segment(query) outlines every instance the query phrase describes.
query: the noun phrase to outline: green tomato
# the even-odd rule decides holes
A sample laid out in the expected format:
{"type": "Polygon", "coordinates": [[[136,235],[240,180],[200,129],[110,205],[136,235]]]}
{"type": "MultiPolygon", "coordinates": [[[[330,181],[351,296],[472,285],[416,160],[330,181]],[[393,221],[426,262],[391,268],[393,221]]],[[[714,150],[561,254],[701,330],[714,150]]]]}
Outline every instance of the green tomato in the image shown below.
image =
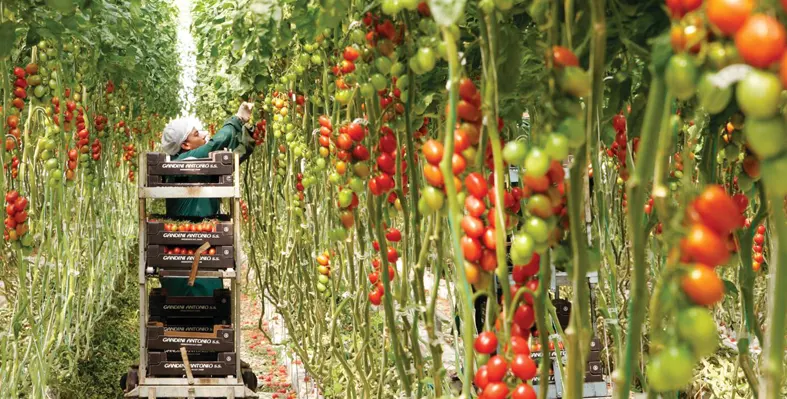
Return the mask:
{"type": "Polygon", "coordinates": [[[404,91],[408,89],[409,81],[409,77],[408,75],[404,75],[397,79],[396,86],[400,91],[404,91]]]}
{"type": "Polygon", "coordinates": [[[316,285],[317,290],[320,292],[325,292],[327,289],[327,287],[323,284],[319,282],[316,285]]]}
{"type": "Polygon", "coordinates": [[[529,213],[535,216],[543,219],[548,218],[553,215],[553,209],[551,201],[549,197],[543,194],[534,194],[528,199],[526,207],[529,213]]]}
{"type": "Polygon", "coordinates": [[[711,79],[709,78],[710,74],[706,73],[701,78],[697,90],[697,94],[700,106],[702,106],[708,112],[712,114],[716,114],[724,110],[729,103],[732,97],[732,87],[721,88],[712,83],[711,79]]]}
{"type": "Polygon", "coordinates": [[[399,4],[401,8],[411,11],[413,11],[417,10],[419,0],[399,0],[399,4]]]}
{"type": "Polygon", "coordinates": [[[398,13],[401,9],[399,4],[399,0],[383,0],[381,4],[381,9],[384,14],[389,15],[394,15],[398,13]]]}
{"type": "Polygon", "coordinates": [[[322,274],[318,276],[318,282],[322,284],[328,284],[329,280],[329,279],[326,275],[322,275],[322,274]]]}
{"type": "Polygon", "coordinates": [[[699,358],[705,357],[711,355],[717,350],[719,341],[717,327],[716,323],[710,311],[704,307],[694,306],[680,312],[677,319],[678,323],[678,333],[680,337],[689,343],[692,348],[695,355],[699,358]]]}
{"type": "Polygon", "coordinates": [[[391,70],[391,75],[398,78],[399,77],[405,72],[405,66],[401,62],[397,62],[392,65],[391,70]]]}
{"type": "Polygon", "coordinates": [[[55,158],[49,158],[45,163],[45,168],[48,170],[53,171],[57,169],[59,163],[57,159],[55,158]]]}
{"type": "Polygon", "coordinates": [[[417,57],[412,57],[411,59],[410,57],[408,64],[411,70],[417,75],[421,75],[426,72],[421,68],[421,66],[419,62],[418,63],[417,57]]]}
{"type": "Polygon", "coordinates": [[[591,90],[591,81],[586,71],[578,67],[571,66],[569,67],[565,67],[561,73],[559,79],[559,84],[562,90],[569,94],[573,95],[575,97],[585,97],[589,95],[591,90]]]}
{"type": "Polygon", "coordinates": [[[387,57],[382,56],[375,59],[375,65],[377,69],[380,73],[381,73],[385,75],[389,74],[391,70],[392,64],[391,60],[387,57]]]}
{"type": "Polygon", "coordinates": [[[671,57],[668,63],[665,73],[665,82],[669,90],[680,100],[685,101],[693,97],[696,89],[696,83],[698,79],[698,72],[697,67],[691,57],[685,54],[676,54],[671,57]]]}
{"type": "Polygon", "coordinates": [[[335,172],[334,172],[329,175],[329,182],[333,184],[337,184],[341,182],[341,175],[335,172]]]}
{"type": "Polygon", "coordinates": [[[559,160],[566,159],[569,153],[569,145],[567,137],[565,135],[558,133],[551,133],[547,138],[546,145],[544,151],[551,159],[559,160]]]}
{"type": "Polygon", "coordinates": [[[658,392],[678,390],[684,387],[690,382],[693,377],[693,369],[696,363],[696,359],[689,349],[683,346],[669,346],[652,358],[647,368],[647,374],[651,388],[658,392]]]}
{"type": "Polygon", "coordinates": [[[349,186],[352,191],[356,193],[360,193],[363,192],[364,188],[365,188],[363,182],[360,178],[355,177],[350,180],[349,186]]]}
{"type": "Polygon", "coordinates": [[[513,0],[494,0],[495,5],[499,10],[504,11],[510,10],[513,6],[513,0]]]}
{"type": "MultiPolygon", "coordinates": [[[[787,179],[784,178],[787,176],[787,155],[782,155],[781,157],[764,161],[763,162],[761,170],[761,178],[768,190],[775,196],[783,197],[787,195],[787,179]]],[[[741,177],[739,177],[739,185],[743,190],[743,186],[740,186],[741,177]]]]}
{"type": "Polygon", "coordinates": [[[418,51],[416,57],[419,65],[421,69],[425,72],[429,72],[434,69],[436,62],[436,58],[433,50],[429,47],[421,47],[418,51]]]}
{"type": "Polygon", "coordinates": [[[541,177],[545,175],[549,169],[550,165],[550,161],[549,157],[545,152],[534,146],[527,155],[524,165],[525,169],[525,175],[532,177],[541,177]]]}
{"type": "Polygon", "coordinates": [[[352,97],[352,91],[350,90],[341,90],[336,93],[335,97],[338,102],[343,105],[346,105],[351,101],[352,97]]]}
{"type": "Polygon", "coordinates": [[[569,146],[572,148],[577,148],[584,144],[586,140],[584,124],[582,120],[572,117],[568,117],[563,120],[558,127],[557,132],[562,134],[567,138],[569,146]]]}
{"type": "Polygon", "coordinates": [[[322,60],[320,56],[321,55],[315,54],[311,56],[311,63],[315,65],[319,65],[322,64],[322,60]]]}
{"type": "Polygon", "coordinates": [[[375,74],[371,76],[371,83],[374,89],[374,90],[379,91],[384,89],[387,87],[388,81],[383,75],[379,74],[375,74]]]}
{"type": "Polygon", "coordinates": [[[368,164],[364,163],[357,163],[353,165],[353,173],[357,176],[362,179],[366,179],[370,174],[370,169],[368,164]]]}
{"type": "Polygon", "coordinates": [[[512,165],[520,166],[525,159],[527,155],[527,145],[522,141],[518,140],[514,140],[506,143],[502,151],[502,154],[504,161],[512,165]]]}
{"type": "Polygon", "coordinates": [[[787,143],[787,125],[780,116],[776,116],[766,119],[761,119],[752,117],[747,119],[743,130],[750,149],[761,159],[767,159],[781,153],[787,143]]]}
{"type": "Polygon", "coordinates": [[[525,223],[524,229],[533,239],[537,243],[545,243],[549,236],[550,230],[546,221],[538,217],[529,217],[525,223]]]}
{"type": "Polygon", "coordinates": [[[782,86],[778,77],[771,73],[758,70],[754,70],[748,74],[739,82],[736,91],[736,96],[737,102],[742,111],[749,117],[763,119],[775,116],[778,112],[781,99],[782,86]]]}
{"type": "Polygon", "coordinates": [[[440,210],[444,206],[445,197],[444,193],[439,189],[432,186],[428,186],[424,188],[422,196],[428,208],[434,211],[440,210]]]}
{"type": "Polygon", "coordinates": [[[535,243],[532,237],[527,232],[518,232],[512,240],[510,248],[510,253],[513,264],[526,264],[533,255],[535,247],[535,243]]]}

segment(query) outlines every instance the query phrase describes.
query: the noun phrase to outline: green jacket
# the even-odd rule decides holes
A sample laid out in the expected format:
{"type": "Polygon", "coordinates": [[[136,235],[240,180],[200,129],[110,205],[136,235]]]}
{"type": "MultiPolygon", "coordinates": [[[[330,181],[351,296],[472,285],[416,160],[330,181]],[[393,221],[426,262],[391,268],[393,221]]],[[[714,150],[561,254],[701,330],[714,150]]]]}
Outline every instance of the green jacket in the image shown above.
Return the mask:
{"type": "MultiPolygon", "coordinates": [[[[190,151],[182,151],[171,158],[171,160],[180,160],[188,158],[207,158],[211,152],[227,149],[241,153],[240,162],[245,161],[251,153],[253,146],[250,142],[250,137],[244,132],[242,121],[236,116],[232,116],[223,126],[205,145],[190,151]]],[[[217,216],[219,212],[220,198],[179,198],[166,200],[166,217],[174,219],[202,219],[217,216]]],[[[161,286],[166,289],[169,295],[178,296],[212,296],[214,290],[223,288],[222,279],[206,278],[197,279],[193,287],[188,286],[186,278],[161,278],[161,286]]],[[[181,182],[210,182],[212,177],[208,176],[179,176],[168,181],[181,182]]]]}

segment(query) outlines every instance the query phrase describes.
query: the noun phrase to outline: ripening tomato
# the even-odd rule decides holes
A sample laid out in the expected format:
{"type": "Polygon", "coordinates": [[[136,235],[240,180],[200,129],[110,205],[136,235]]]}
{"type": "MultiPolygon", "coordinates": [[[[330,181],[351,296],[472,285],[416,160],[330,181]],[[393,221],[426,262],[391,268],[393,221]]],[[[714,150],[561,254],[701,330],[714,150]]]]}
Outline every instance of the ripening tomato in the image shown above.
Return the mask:
{"type": "Polygon", "coordinates": [[[482,270],[489,272],[494,272],[497,266],[497,260],[495,251],[490,250],[486,249],[487,250],[483,250],[481,259],[480,264],[482,270]]]}
{"type": "Polygon", "coordinates": [[[465,121],[472,122],[478,122],[481,117],[481,113],[480,109],[476,106],[464,100],[460,100],[457,105],[457,110],[456,110],[458,117],[465,121]]]}
{"type": "Polygon", "coordinates": [[[693,205],[700,217],[703,223],[718,233],[724,235],[728,233],[735,228],[739,227],[740,213],[735,202],[726,192],[722,186],[718,185],[708,185],[698,197],[694,200],[693,205]]]}
{"type": "Polygon", "coordinates": [[[692,260],[711,267],[717,266],[726,263],[729,258],[729,253],[724,242],[720,235],[707,226],[701,223],[695,223],[691,225],[688,233],[681,243],[681,247],[686,255],[692,260]]]}
{"type": "Polygon", "coordinates": [[[762,68],[766,68],[781,58],[787,47],[787,34],[784,27],[775,17],[764,14],[755,14],[748,18],[735,35],[735,43],[739,53],[744,60],[749,64],[755,67],[762,68]]]}
{"type": "Polygon", "coordinates": [[[512,273],[512,276],[515,282],[519,283],[523,283],[530,277],[537,275],[539,271],[540,260],[540,256],[538,253],[534,253],[530,260],[527,264],[521,265],[514,265],[512,273]]]}
{"type": "Polygon", "coordinates": [[[443,158],[443,143],[433,139],[429,139],[423,146],[421,150],[424,154],[426,161],[435,166],[439,165],[443,158]]]}
{"type": "Polygon", "coordinates": [[[497,337],[494,332],[488,331],[484,331],[477,336],[474,342],[474,349],[479,353],[486,354],[490,354],[496,351],[498,343],[497,337]]]}
{"type": "Polygon", "coordinates": [[[722,299],[724,295],[724,284],[712,268],[702,265],[696,265],[681,279],[681,287],[688,298],[698,305],[707,306],[713,305],[722,299]]]}
{"type": "Polygon", "coordinates": [[[424,176],[428,184],[437,187],[442,187],[444,184],[444,177],[439,167],[431,164],[426,164],[428,165],[424,165],[424,176]]]}
{"type": "Polygon", "coordinates": [[[344,50],[343,54],[343,58],[348,61],[354,61],[358,58],[360,54],[358,50],[355,48],[351,46],[347,46],[344,50]]]}
{"type": "Polygon", "coordinates": [[[733,35],[742,27],[754,9],[755,4],[754,0],[708,0],[706,3],[706,14],[708,21],[720,30],[724,35],[733,35]]]}
{"type": "Polygon", "coordinates": [[[452,156],[452,171],[454,175],[460,175],[465,170],[466,166],[466,162],[465,157],[459,154],[455,153],[452,156]]]}
{"type": "MultiPolygon", "coordinates": [[[[480,99],[478,90],[472,80],[466,77],[460,79],[459,86],[459,94],[460,98],[466,101],[473,103],[478,99],[480,99]]],[[[480,104],[474,104],[477,106],[481,105],[480,104]]]]}

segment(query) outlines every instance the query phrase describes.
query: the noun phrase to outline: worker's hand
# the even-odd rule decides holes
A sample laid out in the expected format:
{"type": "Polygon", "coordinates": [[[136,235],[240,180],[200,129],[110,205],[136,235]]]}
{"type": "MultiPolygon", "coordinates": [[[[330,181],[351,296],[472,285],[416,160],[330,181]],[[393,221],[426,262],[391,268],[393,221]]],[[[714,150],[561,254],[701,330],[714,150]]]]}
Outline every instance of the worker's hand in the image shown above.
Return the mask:
{"type": "Polygon", "coordinates": [[[243,102],[240,106],[238,111],[236,115],[240,119],[245,123],[249,121],[251,116],[251,112],[253,108],[254,104],[255,103],[247,102],[243,102]]]}

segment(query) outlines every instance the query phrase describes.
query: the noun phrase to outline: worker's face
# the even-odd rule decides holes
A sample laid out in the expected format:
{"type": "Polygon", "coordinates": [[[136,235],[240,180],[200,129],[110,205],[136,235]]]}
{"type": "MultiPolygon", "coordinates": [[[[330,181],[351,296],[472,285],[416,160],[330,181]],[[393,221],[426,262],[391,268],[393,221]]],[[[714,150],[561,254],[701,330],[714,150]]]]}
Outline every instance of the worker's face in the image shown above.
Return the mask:
{"type": "Polygon", "coordinates": [[[200,147],[206,143],[206,136],[203,136],[197,129],[193,129],[189,134],[186,139],[181,145],[182,149],[186,151],[193,150],[200,147]]]}

